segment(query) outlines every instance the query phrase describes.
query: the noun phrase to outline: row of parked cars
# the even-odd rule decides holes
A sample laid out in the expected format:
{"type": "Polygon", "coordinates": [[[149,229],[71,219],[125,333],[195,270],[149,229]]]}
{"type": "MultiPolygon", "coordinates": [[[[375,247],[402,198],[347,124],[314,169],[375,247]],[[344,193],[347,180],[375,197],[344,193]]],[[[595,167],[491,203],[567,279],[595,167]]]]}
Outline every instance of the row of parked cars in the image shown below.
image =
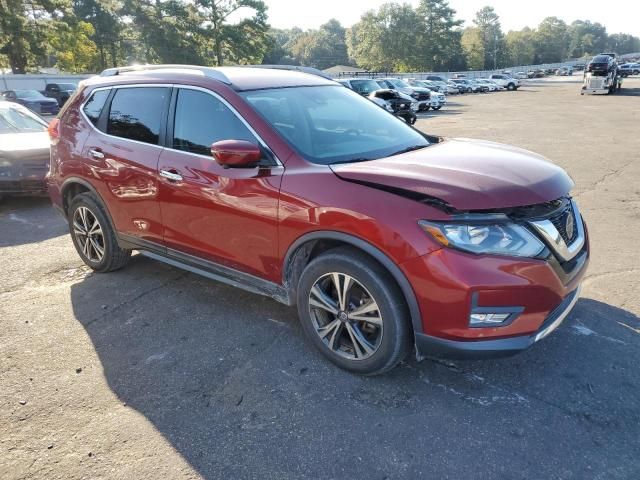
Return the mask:
{"type": "Polygon", "coordinates": [[[60,109],[75,91],[77,87],[74,83],[48,83],[44,90],[40,91],[33,89],[20,89],[4,91],[0,93],[0,98],[5,100],[23,105],[35,113],[54,115],[58,113],[60,109]]]}
{"type": "Polygon", "coordinates": [[[424,79],[411,78],[407,79],[395,78],[338,78],[338,82],[371,100],[382,107],[402,118],[409,124],[414,124],[417,119],[416,112],[432,110],[439,111],[447,102],[447,96],[451,94],[478,93],[485,93],[503,90],[517,90],[520,86],[520,81],[506,74],[494,74],[487,78],[467,78],[463,75],[458,75],[454,78],[448,79],[438,75],[427,75],[424,79]]]}

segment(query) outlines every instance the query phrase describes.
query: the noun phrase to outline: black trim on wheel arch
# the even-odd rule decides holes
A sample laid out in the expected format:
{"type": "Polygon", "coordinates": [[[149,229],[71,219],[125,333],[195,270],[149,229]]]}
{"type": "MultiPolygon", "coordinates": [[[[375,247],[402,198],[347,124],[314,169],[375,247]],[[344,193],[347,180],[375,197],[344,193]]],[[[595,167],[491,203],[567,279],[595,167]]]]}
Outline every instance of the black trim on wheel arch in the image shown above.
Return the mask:
{"type": "MultiPolygon", "coordinates": [[[[401,290],[409,308],[414,333],[416,336],[423,332],[422,319],[416,297],[412,287],[404,274],[393,260],[390,259],[386,254],[376,247],[364,240],[341,232],[333,231],[315,231],[303,235],[296,240],[289,248],[285,256],[283,267],[283,283],[287,289],[287,280],[286,276],[289,271],[289,266],[292,259],[292,255],[303,245],[311,241],[326,240],[332,240],[341,241],[356,247],[368,254],[376,260],[386,268],[396,281],[401,290]]],[[[289,286],[290,295],[295,299],[295,286],[289,286]]]]}
{"type": "Polygon", "coordinates": [[[79,184],[88,189],[91,193],[95,195],[97,199],[101,204],[105,211],[112,226],[115,228],[112,218],[108,209],[102,197],[97,190],[91,183],[84,179],[79,177],[70,177],[65,179],[60,188],[60,192],[62,200],[64,206],[65,198],[65,190],[72,184],[79,184]]]}

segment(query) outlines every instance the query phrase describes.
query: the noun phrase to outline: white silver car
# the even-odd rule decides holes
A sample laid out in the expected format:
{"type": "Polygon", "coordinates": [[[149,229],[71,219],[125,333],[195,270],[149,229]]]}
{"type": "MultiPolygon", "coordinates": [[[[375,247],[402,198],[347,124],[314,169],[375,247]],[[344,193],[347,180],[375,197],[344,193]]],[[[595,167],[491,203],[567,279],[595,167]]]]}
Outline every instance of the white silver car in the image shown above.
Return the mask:
{"type": "Polygon", "coordinates": [[[487,79],[481,78],[476,78],[475,80],[476,82],[486,86],[489,88],[489,92],[493,92],[501,90],[505,90],[503,89],[505,88],[487,79]]]}
{"type": "Polygon", "coordinates": [[[500,86],[505,88],[510,91],[516,91],[520,86],[520,81],[506,74],[492,74],[488,79],[494,82],[500,86]]]}

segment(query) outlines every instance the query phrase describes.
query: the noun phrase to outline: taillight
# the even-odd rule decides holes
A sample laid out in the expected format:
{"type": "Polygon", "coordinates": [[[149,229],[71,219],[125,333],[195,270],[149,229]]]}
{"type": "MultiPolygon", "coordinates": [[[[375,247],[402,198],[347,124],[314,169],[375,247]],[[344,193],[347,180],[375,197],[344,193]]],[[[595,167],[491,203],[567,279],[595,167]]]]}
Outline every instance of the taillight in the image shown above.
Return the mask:
{"type": "Polygon", "coordinates": [[[60,119],[56,118],[49,123],[47,130],[51,140],[53,142],[58,140],[60,135],[59,130],[59,120],[60,119]]]}

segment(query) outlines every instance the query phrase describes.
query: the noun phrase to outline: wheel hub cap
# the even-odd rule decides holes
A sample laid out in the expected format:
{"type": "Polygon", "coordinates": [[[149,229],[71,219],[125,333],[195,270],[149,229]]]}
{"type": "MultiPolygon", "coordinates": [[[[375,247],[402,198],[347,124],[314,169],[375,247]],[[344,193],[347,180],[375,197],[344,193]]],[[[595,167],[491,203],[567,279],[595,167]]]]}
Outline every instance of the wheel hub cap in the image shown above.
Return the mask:
{"type": "Polygon", "coordinates": [[[376,352],[381,344],[383,332],[383,323],[378,304],[371,294],[358,280],[348,275],[337,272],[332,272],[324,275],[317,279],[309,294],[309,309],[313,327],[325,346],[335,353],[350,360],[363,360],[368,358],[376,352]]]}

